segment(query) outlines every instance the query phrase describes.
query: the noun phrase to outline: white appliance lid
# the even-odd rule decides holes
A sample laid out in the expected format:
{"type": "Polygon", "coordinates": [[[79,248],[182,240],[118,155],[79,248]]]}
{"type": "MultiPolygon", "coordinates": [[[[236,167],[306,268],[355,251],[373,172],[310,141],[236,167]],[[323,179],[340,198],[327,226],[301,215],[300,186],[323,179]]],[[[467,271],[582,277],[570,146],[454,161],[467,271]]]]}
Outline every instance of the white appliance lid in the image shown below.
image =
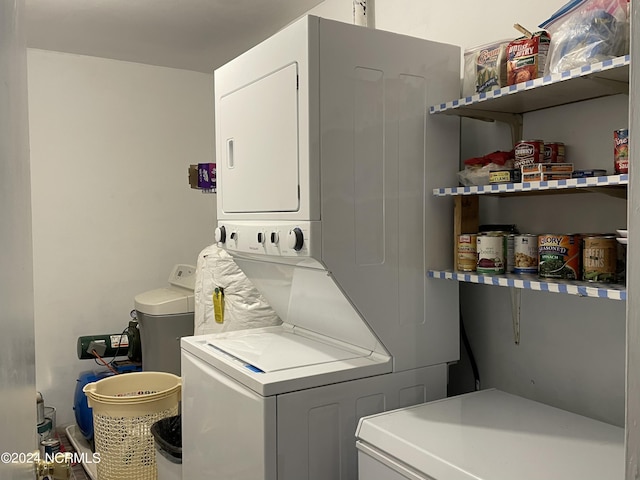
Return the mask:
{"type": "Polygon", "coordinates": [[[195,309],[194,293],[196,272],[196,267],[184,264],[176,264],[173,268],[168,280],[170,286],[149,291],[139,294],[134,297],[134,305],[136,310],[143,313],[156,316],[165,315],[189,313],[193,313],[195,309]]]}
{"type": "Polygon", "coordinates": [[[486,390],[361,419],[356,434],[358,438],[377,452],[393,457],[411,468],[434,478],[452,480],[537,480],[541,479],[560,480],[594,480],[624,478],[624,429],[496,390],[486,390]]]}
{"type": "Polygon", "coordinates": [[[194,312],[195,303],[194,302],[194,295],[193,291],[173,286],[153,290],[136,295],[134,299],[135,310],[150,315],[164,315],[188,313],[194,312]]]}
{"type": "Polygon", "coordinates": [[[296,334],[291,331],[280,330],[268,332],[247,332],[243,335],[223,338],[212,338],[207,341],[208,345],[246,364],[268,373],[289,369],[338,361],[342,361],[365,356],[362,352],[344,349],[309,337],[296,334]]]}

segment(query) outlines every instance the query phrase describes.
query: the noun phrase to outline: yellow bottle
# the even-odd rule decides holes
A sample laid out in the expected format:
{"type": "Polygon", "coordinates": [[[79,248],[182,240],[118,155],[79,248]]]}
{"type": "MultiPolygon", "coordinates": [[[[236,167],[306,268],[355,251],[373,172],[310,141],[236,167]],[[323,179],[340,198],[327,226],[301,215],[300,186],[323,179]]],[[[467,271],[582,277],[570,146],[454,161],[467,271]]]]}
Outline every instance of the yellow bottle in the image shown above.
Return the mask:
{"type": "Polygon", "coordinates": [[[223,324],[224,322],[224,292],[222,288],[216,287],[214,291],[213,296],[214,316],[216,323],[223,324]]]}

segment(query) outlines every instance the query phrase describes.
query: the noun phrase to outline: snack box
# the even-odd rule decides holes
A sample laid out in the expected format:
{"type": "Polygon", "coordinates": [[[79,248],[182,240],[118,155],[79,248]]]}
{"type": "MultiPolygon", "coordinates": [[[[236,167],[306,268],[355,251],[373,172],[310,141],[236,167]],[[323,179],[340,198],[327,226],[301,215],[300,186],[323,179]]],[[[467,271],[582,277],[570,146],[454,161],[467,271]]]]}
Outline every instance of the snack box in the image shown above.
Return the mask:
{"type": "Polygon", "coordinates": [[[569,172],[565,173],[552,173],[539,172],[535,173],[522,173],[522,182],[545,181],[558,180],[571,179],[573,175],[569,172]]]}
{"type": "Polygon", "coordinates": [[[521,166],[522,174],[543,173],[567,173],[571,174],[574,170],[573,163],[536,163],[532,164],[521,166]]]}
{"type": "Polygon", "coordinates": [[[519,170],[509,169],[503,170],[497,170],[489,172],[489,184],[502,183],[515,183],[520,181],[519,170]]]}
{"type": "Polygon", "coordinates": [[[589,169],[587,170],[581,170],[573,171],[572,176],[574,178],[597,177],[601,176],[605,176],[607,175],[607,171],[603,169],[589,169]]]}
{"type": "Polygon", "coordinates": [[[198,188],[203,189],[216,189],[216,163],[198,163],[198,188]]]}

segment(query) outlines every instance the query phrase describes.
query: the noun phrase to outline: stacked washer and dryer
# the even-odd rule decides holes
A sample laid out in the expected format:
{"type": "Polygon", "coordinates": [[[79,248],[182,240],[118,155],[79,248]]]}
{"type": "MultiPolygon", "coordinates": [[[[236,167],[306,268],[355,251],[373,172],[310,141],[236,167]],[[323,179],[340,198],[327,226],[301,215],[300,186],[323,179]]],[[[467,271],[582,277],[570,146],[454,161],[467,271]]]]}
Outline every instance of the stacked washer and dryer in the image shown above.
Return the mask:
{"type": "Polygon", "coordinates": [[[279,326],[182,338],[183,479],[254,480],[357,479],[356,424],[362,416],[446,397],[447,363],[459,359],[457,284],[425,277],[426,265],[444,267],[450,260],[441,254],[451,250],[452,232],[441,227],[451,223],[452,210],[431,197],[433,187],[454,182],[458,155],[458,119],[425,117],[426,106],[440,99],[458,95],[460,48],[309,16],[294,23],[221,68],[214,74],[218,192],[216,241],[228,251],[284,322],[279,326]]]}

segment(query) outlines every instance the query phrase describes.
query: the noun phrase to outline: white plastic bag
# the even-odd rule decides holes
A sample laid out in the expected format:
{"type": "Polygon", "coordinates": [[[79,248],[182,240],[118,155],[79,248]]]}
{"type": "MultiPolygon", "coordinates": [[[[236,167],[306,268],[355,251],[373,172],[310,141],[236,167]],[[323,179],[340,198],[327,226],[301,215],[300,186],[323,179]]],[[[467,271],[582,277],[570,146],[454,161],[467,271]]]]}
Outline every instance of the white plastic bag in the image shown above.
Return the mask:
{"type": "Polygon", "coordinates": [[[572,0],[555,13],[546,21],[539,26],[551,34],[551,42],[545,74],[557,73],[580,67],[584,65],[600,62],[626,54],[629,50],[628,39],[629,24],[628,11],[628,0],[572,0]]]}
{"type": "Polygon", "coordinates": [[[198,256],[196,271],[196,280],[194,292],[195,303],[194,324],[194,334],[198,335],[277,325],[282,323],[279,317],[252,283],[240,269],[230,255],[223,249],[214,244],[204,249],[198,256]],[[216,288],[224,290],[224,323],[217,323],[215,319],[213,297],[216,288]]]}

